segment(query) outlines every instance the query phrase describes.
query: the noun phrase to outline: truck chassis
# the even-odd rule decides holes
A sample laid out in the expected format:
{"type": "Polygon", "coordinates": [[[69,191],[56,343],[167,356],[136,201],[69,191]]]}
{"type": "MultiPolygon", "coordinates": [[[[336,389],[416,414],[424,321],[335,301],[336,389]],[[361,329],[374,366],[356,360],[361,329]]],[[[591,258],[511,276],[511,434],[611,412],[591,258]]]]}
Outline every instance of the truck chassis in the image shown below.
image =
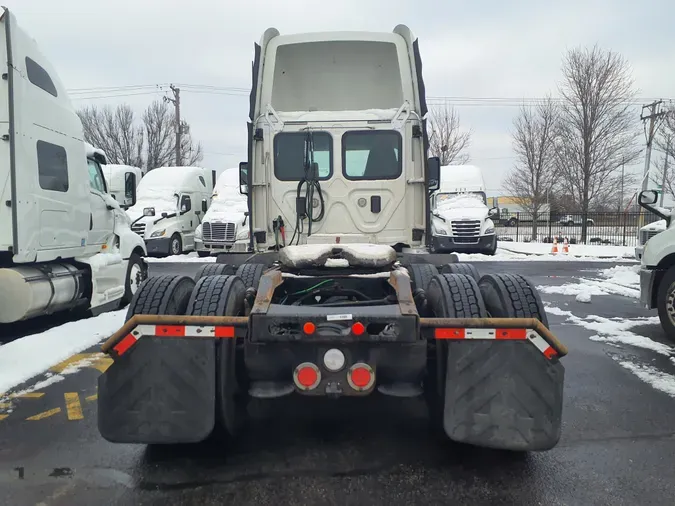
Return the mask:
{"type": "Polygon", "coordinates": [[[336,246],[315,265],[278,261],[259,263],[256,255],[236,269],[228,264],[208,264],[194,278],[178,275],[154,276],[143,283],[130,304],[126,323],[101,346],[113,359],[112,365],[99,377],[98,430],[107,441],[122,443],[167,444],[200,442],[220,432],[234,437],[245,423],[247,401],[292,395],[340,397],[379,394],[401,397],[424,396],[432,423],[451,440],[490,448],[523,451],[548,450],[560,441],[564,372],[560,360],[568,351],[549,330],[544,309],[536,290],[525,278],[512,274],[480,275],[473,265],[454,263],[438,267],[424,262],[406,263],[405,258],[355,263],[346,248],[336,246]],[[349,266],[325,267],[326,258],[349,262],[349,266]]]}

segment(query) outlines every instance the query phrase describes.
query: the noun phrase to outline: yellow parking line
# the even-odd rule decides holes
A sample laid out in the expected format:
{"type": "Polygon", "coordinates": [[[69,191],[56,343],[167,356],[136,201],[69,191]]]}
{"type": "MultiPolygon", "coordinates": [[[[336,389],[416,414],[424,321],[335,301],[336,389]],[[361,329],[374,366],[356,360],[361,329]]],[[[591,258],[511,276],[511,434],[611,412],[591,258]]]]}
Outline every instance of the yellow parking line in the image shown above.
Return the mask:
{"type": "Polygon", "coordinates": [[[12,398],[34,398],[32,399],[44,397],[42,396],[46,395],[42,392],[28,392],[30,393],[18,394],[13,394],[8,397],[12,398]]]}
{"type": "Polygon", "coordinates": [[[93,395],[86,397],[86,401],[91,402],[97,400],[98,397],[97,394],[93,394],[93,395]]]}
{"type": "Polygon", "coordinates": [[[56,408],[49,410],[30,417],[26,418],[26,420],[33,421],[41,420],[49,417],[61,412],[61,408],[56,408]]]}
{"type": "Polygon", "coordinates": [[[11,403],[0,403],[0,409],[4,409],[9,408],[11,407],[11,403]]]}
{"type": "Polygon", "coordinates": [[[8,417],[10,415],[4,414],[0,414],[0,421],[1,421],[8,417]]]}
{"type": "Polygon", "coordinates": [[[67,415],[69,420],[79,420],[84,418],[83,416],[82,409],[78,393],[74,392],[64,393],[65,403],[66,403],[67,415]]]}

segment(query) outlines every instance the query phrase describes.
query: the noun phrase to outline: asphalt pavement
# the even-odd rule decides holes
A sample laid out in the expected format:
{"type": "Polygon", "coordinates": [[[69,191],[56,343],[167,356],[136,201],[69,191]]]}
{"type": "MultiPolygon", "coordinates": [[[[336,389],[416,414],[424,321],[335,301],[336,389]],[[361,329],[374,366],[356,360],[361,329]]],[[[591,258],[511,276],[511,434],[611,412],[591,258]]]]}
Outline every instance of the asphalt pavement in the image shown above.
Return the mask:
{"type": "MultiPolygon", "coordinates": [[[[91,349],[55,367],[47,374],[55,374],[72,364],[87,364],[64,380],[9,399],[0,419],[0,505],[86,505],[125,504],[276,505],[294,504],[451,505],[672,505],[675,501],[675,428],[675,399],[659,391],[619,364],[623,361],[646,364],[675,375],[675,363],[651,350],[590,340],[595,331],[567,322],[567,316],[548,314],[552,330],[570,349],[563,361],[566,369],[564,420],[561,442],[551,451],[521,455],[479,449],[440,441],[429,432],[425,405],[419,400],[403,400],[381,397],[326,402],[296,398],[251,405],[252,422],[239,440],[227,447],[208,444],[172,447],[109,444],[98,435],[96,416],[96,378],[110,363],[91,349]]],[[[566,284],[612,265],[583,262],[476,262],[482,272],[508,271],[527,275],[537,285],[566,284]]],[[[634,298],[610,295],[593,297],[592,304],[580,304],[571,296],[543,294],[545,303],[583,319],[595,314],[607,318],[652,318],[655,313],[642,310],[634,298]]],[[[194,274],[200,263],[153,263],[150,275],[171,272],[194,274]]],[[[668,344],[658,324],[647,323],[630,330],[668,344]]],[[[47,375],[17,389],[33,385],[47,375]]]]}

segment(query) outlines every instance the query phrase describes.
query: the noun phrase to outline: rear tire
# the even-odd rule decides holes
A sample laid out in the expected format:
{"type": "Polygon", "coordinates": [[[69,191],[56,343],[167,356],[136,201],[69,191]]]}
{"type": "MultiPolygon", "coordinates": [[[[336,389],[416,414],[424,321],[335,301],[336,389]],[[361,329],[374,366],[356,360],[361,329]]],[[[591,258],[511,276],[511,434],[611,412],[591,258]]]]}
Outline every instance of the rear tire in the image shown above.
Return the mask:
{"type": "Polygon", "coordinates": [[[466,263],[450,263],[445,265],[441,269],[441,273],[446,274],[462,274],[471,277],[474,281],[479,282],[480,276],[478,269],[472,264],[466,263]]]}
{"type": "Polygon", "coordinates": [[[197,282],[202,278],[207,276],[224,275],[234,275],[235,271],[234,267],[228,264],[209,263],[202,266],[197,272],[194,277],[195,282],[197,282]]]}
{"type": "MultiPolygon", "coordinates": [[[[434,317],[441,318],[485,318],[488,314],[477,283],[472,277],[463,274],[451,273],[444,273],[433,277],[426,291],[428,305],[434,317]]],[[[448,350],[447,343],[439,340],[432,339],[429,343],[429,351],[428,374],[424,390],[428,408],[430,420],[434,431],[443,433],[443,422],[447,357],[448,350]]]]}
{"type": "Polygon", "coordinates": [[[411,281],[414,289],[419,289],[426,290],[433,277],[439,274],[438,270],[434,265],[426,263],[413,263],[406,266],[410,274],[411,281]]]}
{"type": "Polygon", "coordinates": [[[144,280],[147,280],[148,272],[147,264],[144,263],[141,256],[136,253],[132,253],[128,261],[128,265],[125,282],[125,292],[121,302],[121,308],[131,302],[132,298],[139,289],[144,280]]]}
{"type": "Polygon", "coordinates": [[[258,285],[266,266],[263,264],[249,263],[251,264],[244,264],[240,265],[235,274],[243,281],[245,287],[252,287],[257,290],[258,285]]]}
{"type": "Polygon", "coordinates": [[[659,285],[657,293],[657,308],[660,321],[663,329],[669,339],[675,340],[675,267],[671,267],[665,273],[659,285]]]}
{"type": "Polygon", "coordinates": [[[549,325],[544,305],[536,288],[524,277],[516,274],[488,274],[479,279],[479,287],[488,312],[492,318],[534,318],[540,320],[548,329],[549,325]]]}
{"type": "Polygon", "coordinates": [[[132,299],[127,312],[126,320],[137,314],[164,315],[181,315],[185,314],[192,291],[195,285],[194,280],[190,277],[178,275],[162,275],[160,276],[152,277],[143,282],[132,299]]]}
{"type": "MultiPolygon", "coordinates": [[[[237,344],[236,339],[220,339],[216,344],[216,382],[217,386],[216,397],[216,426],[212,435],[217,439],[222,437],[227,438],[237,435],[245,423],[248,398],[246,385],[241,385],[238,376],[237,365],[242,362],[237,360],[237,344]]],[[[187,310],[187,315],[206,316],[243,316],[245,309],[245,285],[239,277],[224,275],[203,276],[198,282],[192,292],[187,310]]]]}

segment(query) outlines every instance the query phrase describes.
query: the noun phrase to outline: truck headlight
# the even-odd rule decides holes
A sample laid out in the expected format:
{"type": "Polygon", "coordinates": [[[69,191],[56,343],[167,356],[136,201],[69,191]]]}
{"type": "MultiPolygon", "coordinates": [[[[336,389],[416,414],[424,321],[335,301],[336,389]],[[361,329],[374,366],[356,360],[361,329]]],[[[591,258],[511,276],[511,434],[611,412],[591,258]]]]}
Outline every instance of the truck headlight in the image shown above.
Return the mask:
{"type": "Polygon", "coordinates": [[[151,238],[155,238],[164,236],[166,232],[166,229],[161,229],[163,230],[156,231],[151,234],[151,238]]]}
{"type": "Polygon", "coordinates": [[[484,235],[490,235],[495,233],[495,228],[493,227],[489,227],[485,230],[484,235]]]}

